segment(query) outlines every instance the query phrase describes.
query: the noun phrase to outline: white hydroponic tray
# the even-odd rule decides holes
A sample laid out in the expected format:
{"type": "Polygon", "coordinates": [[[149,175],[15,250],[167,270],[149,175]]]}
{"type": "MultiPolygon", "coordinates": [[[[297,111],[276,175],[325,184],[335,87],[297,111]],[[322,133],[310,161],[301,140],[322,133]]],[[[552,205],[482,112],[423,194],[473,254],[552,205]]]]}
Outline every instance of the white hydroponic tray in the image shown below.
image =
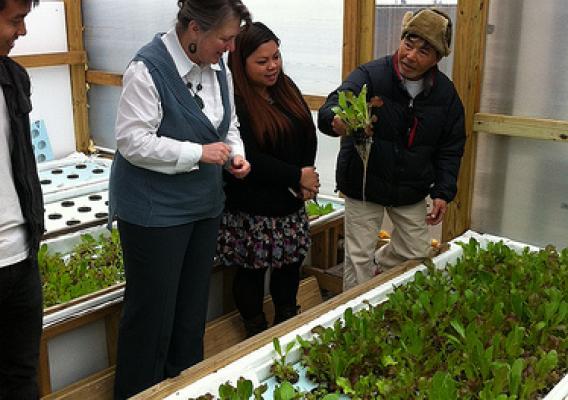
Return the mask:
{"type": "Polygon", "coordinates": [[[52,202],[45,204],[45,226],[48,233],[87,223],[98,221],[104,224],[108,217],[108,189],[103,191],[93,192],[89,194],[81,195],[60,200],[53,200],[52,202]]]}
{"type": "MultiPolygon", "coordinates": [[[[53,197],[52,202],[45,205],[46,210],[45,217],[47,232],[55,232],[65,228],[77,226],[101,219],[106,221],[108,210],[108,190],[90,192],[94,189],[99,189],[100,185],[82,186],[75,190],[66,190],[66,195],[61,198],[53,197]],[[78,193],[88,193],[77,197],[66,197],[78,193]]],[[[60,322],[69,318],[78,316],[109,305],[122,301],[124,289],[120,288],[112,292],[85,300],[44,316],[44,327],[60,322]]],[[[73,246],[79,242],[82,234],[88,233],[96,237],[102,234],[109,234],[105,224],[95,227],[89,228],[55,237],[44,242],[49,246],[50,251],[65,254],[69,253],[73,246]]],[[[323,196],[317,201],[322,205],[332,203],[334,207],[333,212],[310,222],[310,226],[316,226],[343,214],[344,208],[343,200],[330,196],[323,196]]]]}
{"type": "Polygon", "coordinates": [[[87,185],[91,185],[108,181],[110,173],[111,160],[94,157],[89,157],[83,154],[77,153],[63,159],[46,162],[38,164],[38,173],[43,193],[46,201],[50,200],[49,195],[58,192],[75,189],[87,185]]]}
{"type": "Polygon", "coordinates": [[[345,206],[344,203],[344,199],[338,197],[325,195],[321,195],[317,197],[318,205],[324,206],[330,203],[333,205],[334,211],[330,213],[310,221],[310,227],[315,227],[321,225],[330,220],[332,220],[340,216],[344,215],[344,210],[345,206]]]}
{"type": "MultiPolygon", "coordinates": [[[[122,301],[124,289],[121,287],[114,290],[112,290],[98,296],[90,298],[80,302],[70,304],[56,311],[45,314],[43,320],[43,324],[44,328],[68,319],[74,317],[89,313],[100,308],[105,308],[115,303],[122,301]]],[[[108,235],[109,233],[105,226],[97,226],[61,236],[41,242],[48,245],[51,252],[58,252],[65,256],[80,240],[81,235],[88,234],[98,238],[100,234],[108,235]]]]}
{"type": "Polygon", "coordinates": [[[81,153],[75,153],[65,158],[38,164],[38,171],[44,199],[46,235],[51,236],[57,235],[61,231],[72,229],[79,229],[83,226],[90,226],[97,223],[104,224],[108,215],[108,184],[112,160],[87,156],[81,153]]]}
{"type": "MultiPolygon", "coordinates": [[[[168,396],[166,400],[177,400],[191,398],[195,398],[208,392],[216,395],[220,385],[228,381],[235,385],[240,376],[252,381],[255,386],[265,383],[269,384],[269,389],[264,395],[267,400],[272,399],[273,378],[270,373],[270,367],[274,359],[278,357],[273,348],[272,342],[203,378],[168,396]]],[[[280,343],[284,345],[294,340],[298,334],[304,339],[308,339],[312,336],[311,329],[319,325],[326,327],[332,326],[337,319],[341,318],[347,308],[352,308],[354,312],[368,306],[364,303],[375,305],[386,301],[388,295],[392,292],[394,287],[402,285],[412,280],[415,273],[426,269],[425,265],[421,265],[377,287],[279,338],[280,343]]],[[[520,251],[528,246],[532,250],[538,250],[538,247],[516,242],[505,238],[468,231],[463,235],[453,240],[448,251],[436,257],[433,261],[437,267],[443,269],[447,264],[456,262],[462,253],[462,248],[456,243],[469,241],[470,238],[474,238],[483,246],[490,242],[503,241],[507,246],[520,251]]],[[[548,393],[544,400],[563,400],[568,398],[568,375],[548,393]]],[[[291,363],[299,362],[300,355],[299,346],[295,347],[286,359],[291,363]]],[[[300,382],[303,390],[310,389],[309,382],[300,382]]]]}

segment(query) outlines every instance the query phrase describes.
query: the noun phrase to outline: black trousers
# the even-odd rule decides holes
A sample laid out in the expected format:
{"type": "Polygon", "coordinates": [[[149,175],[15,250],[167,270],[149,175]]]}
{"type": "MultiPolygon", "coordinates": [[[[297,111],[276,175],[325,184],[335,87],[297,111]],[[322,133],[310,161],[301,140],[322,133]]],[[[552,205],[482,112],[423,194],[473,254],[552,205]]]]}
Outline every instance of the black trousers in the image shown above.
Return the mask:
{"type": "Polygon", "coordinates": [[[125,266],[126,282],[123,311],[119,328],[119,332],[115,381],[115,399],[125,399],[169,377],[176,376],[183,370],[203,359],[203,338],[207,313],[210,276],[215,252],[220,216],[175,227],[151,228],[135,225],[119,220],[118,224],[125,266]]]}
{"type": "MultiPolygon", "coordinates": [[[[246,268],[239,266],[233,282],[233,293],[236,306],[240,313],[243,319],[252,319],[263,313],[263,306],[265,274],[268,268],[258,269],[246,268]]],[[[283,265],[281,268],[272,268],[269,287],[273,302],[276,310],[287,307],[292,308],[296,307],[296,301],[300,278],[300,268],[302,261],[296,263],[283,265]]]]}
{"type": "Polygon", "coordinates": [[[42,330],[43,307],[42,302],[42,291],[37,262],[28,259],[16,264],[0,268],[0,400],[7,400],[17,399],[21,400],[38,399],[37,374],[40,341],[42,330]]]}

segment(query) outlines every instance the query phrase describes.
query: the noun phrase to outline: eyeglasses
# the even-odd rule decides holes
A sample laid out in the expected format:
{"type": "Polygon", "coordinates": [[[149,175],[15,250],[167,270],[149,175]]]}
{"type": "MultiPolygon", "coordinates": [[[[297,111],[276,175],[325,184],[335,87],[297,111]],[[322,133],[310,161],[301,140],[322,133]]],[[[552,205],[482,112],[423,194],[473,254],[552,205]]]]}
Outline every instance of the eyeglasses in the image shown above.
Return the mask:
{"type": "Polygon", "coordinates": [[[203,88],[201,83],[198,83],[195,90],[193,90],[193,85],[189,80],[186,85],[188,88],[193,98],[200,109],[203,110],[204,108],[204,102],[202,98],[198,94],[202,89],[203,88]]]}

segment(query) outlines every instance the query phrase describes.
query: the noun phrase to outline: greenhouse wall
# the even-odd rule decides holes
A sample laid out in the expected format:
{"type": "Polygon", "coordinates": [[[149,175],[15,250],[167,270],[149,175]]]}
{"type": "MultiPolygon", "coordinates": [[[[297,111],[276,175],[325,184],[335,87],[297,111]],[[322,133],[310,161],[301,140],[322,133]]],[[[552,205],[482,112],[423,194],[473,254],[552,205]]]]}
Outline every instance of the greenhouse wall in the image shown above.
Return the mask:
{"type": "MultiPolygon", "coordinates": [[[[565,78],[565,72],[568,67],[568,43],[565,39],[566,22],[568,18],[568,9],[564,0],[547,0],[538,2],[527,0],[499,0],[490,2],[484,75],[481,102],[481,112],[561,120],[568,120],[568,84],[565,78]]],[[[568,168],[568,146],[562,143],[480,134],[478,141],[472,216],[472,229],[543,245],[550,243],[565,247],[568,234],[568,186],[565,181],[568,168]]]]}

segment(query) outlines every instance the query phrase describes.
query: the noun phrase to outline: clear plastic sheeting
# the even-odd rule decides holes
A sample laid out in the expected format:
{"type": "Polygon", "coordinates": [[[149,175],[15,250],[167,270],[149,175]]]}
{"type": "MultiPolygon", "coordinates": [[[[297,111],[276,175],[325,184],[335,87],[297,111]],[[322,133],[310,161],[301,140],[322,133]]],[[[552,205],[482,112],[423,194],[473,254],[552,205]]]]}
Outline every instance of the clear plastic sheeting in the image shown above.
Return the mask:
{"type": "Polygon", "coordinates": [[[164,32],[170,29],[174,25],[178,9],[176,1],[141,0],[134,3],[130,2],[111,0],[83,0],[82,4],[84,27],[84,39],[86,50],[89,55],[89,68],[95,70],[102,70],[122,74],[129,62],[141,46],[150,41],[157,32],[164,32]]]}
{"type": "Polygon", "coordinates": [[[31,82],[31,99],[33,107],[30,116],[31,121],[43,120],[54,158],[64,158],[76,150],[71,87],[70,74],[68,65],[49,67],[27,69],[31,82]]]}
{"type": "Polygon", "coordinates": [[[34,7],[25,19],[27,31],[27,34],[16,41],[14,47],[9,56],[29,55],[33,54],[67,52],[67,38],[65,18],[64,1],[46,1],[42,0],[38,6],[34,7]]]}
{"type": "MultiPolygon", "coordinates": [[[[568,65],[568,43],[565,39],[566,24],[568,13],[565,0],[548,0],[539,2],[524,0],[500,0],[490,2],[481,101],[481,112],[562,120],[568,120],[568,84],[565,78],[565,72],[568,65]]],[[[529,139],[480,134],[478,139],[471,221],[473,229],[523,240],[533,239],[538,245],[553,244],[565,247],[568,234],[568,186],[565,181],[568,168],[568,145],[529,139]]]]}
{"type": "Polygon", "coordinates": [[[253,20],[263,22],[274,31],[281,41],[281,48],[284,65],[284,70],[296,82],[303,94],[327,96],[330,92],[338,87],[341,82],[342,48],[343,42],[343,0],[290,0],[286,1],[266,0],[245,0],[246,4],[253,16],[253,20]]]}
{"type": "MultiPolygon", "coordinates": [[[[281,38],[285,70],[295,81],[304,94],[325,95],[338,86],[341,80],[341,69],[343,34],[343,0],[313,0],[308,2],[301,0],[290,0],[285,2],[272,0],[250,0],[245,2],[255,19],[266,23],[281,38]]],[[[138,49],[147,42],[158,32],[165,32],[175,24],[178,9],[176,1],[164,2],[145,0],[137,2],[135,6],[129,3],[106,0],[83,0],[83,14],[85,26],[85,43],[89,58],[89,65],[91,69],[122,73],[138,49]]]]}
{"type": "Polygon", "coordinates": [[[116,140],[114,131],[118,104],[121,92],[121,87],[92,85],[88,92],[89,114],[89,124],[91,135],[95,145],[110,149],[116,149],[116,140]]]}
{"type": "Polygon", "coordinates": [[[568,65],[568,41],[565,40],[568,11],[565,0],[549,0],[536,2],[528,0],[500,0],[489,3],[488,27],[486,39],[486,53],[481,101],[481,112],[495,113],[561,120],[568,120],[568,83],[565,78],[565,72],[568,65]]]}

